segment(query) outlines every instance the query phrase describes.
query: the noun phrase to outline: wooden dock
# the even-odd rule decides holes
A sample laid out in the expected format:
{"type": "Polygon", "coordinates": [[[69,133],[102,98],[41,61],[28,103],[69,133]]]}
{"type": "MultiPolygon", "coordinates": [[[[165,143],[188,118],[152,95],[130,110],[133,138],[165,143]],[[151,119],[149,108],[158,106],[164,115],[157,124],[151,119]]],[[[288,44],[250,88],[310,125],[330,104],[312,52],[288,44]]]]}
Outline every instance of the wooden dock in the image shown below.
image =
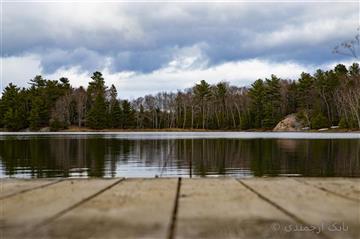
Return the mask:
{"type": "Polygon", "coordinates": [[[35,179],[31,180],[5,179],[1,180],[0,202],[1,203],[0,238],[150,238],[287,238],[360,238],[360,179],[338,178],[256,178],[246,179],[224,178],[206,178],[188,179],[168,178],[146,179],[118,179],[75,179],[51,180],[35,179]]]}

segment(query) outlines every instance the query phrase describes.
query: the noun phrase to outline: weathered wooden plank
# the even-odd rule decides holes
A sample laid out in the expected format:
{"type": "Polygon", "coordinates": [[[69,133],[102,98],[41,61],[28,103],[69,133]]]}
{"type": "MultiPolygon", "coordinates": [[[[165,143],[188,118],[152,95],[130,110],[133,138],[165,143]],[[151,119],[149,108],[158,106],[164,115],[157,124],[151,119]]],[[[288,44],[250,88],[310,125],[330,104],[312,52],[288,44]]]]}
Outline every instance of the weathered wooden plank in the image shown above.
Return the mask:
{"type": "MultiPolygon", "coordinates": [[[[282,178],[256,178],[237,181],[230,178],[208,179],[183,179],[178,202],[178,208],[175,223],[175,238],[317,238],[357,238],[360,232],[360,206],[358,201],[336,195],[332,192],[348,197],[353,197],[357,195],[356,187],[360,179],[323,178],[319,179],[305,178],[296,179],[282,178]],[[347,226],[349,231],[331,232],[326,227],[335,222],[340,226],[347,226]],[[303,230],[307,226],[315,226],[315,233],[293,231],[298,229],[303,230]],[[316,226],[323,231],[316,235],[317,230],[316,226]]],[[[178,179],[129,179],[108,189],[117,180],[68,180],[49,186],[32,190],[0,200],[1,211],[0,224],[0,238],[52,238],[137,238],[141,237],[152,238],[165,238],[170,229],[178,179]],[[42,225],[37,231],[33,230],[35,225],[42,225]]],[[[39,186],[36,180],[16,180],[8,179],[8,191],[13,190],[11,186],[21,181],[23,189],[39,186]]]]}
{"type": "Polygon", "coordinates": [[[87,202],[75,209],[67,213],[56,220],[33,233],[34,238],[42,237],[51,238],[137,238],[165,238],[170,224],[171,220],[177,185],[177,179],[129,179],[87,202]]]}
{"type": "Polygon", "coordinates": [[[59,182],[58,178],[54,180],[46,179],[24,179],[26,180],[18,179],[1,179],[0,182],[0,200],[14,195],[43,187],[45,187],[53,184],[59,182]]]}
{"type": "Polygon", "coordinates": [[[296,223],[293,219],[259,197],[234,179],[184,179],[181,186],[175,238],[274,238],[319,238],[315,234],[307,232],[303,233],[293,233],[287,234],[279,228],[289,224],[295,225],[296,223]]]}
{"type": "Polygon", "coordinates": [[[54,185],[30,191],[10,197],[4,199],[0,201],[1,205],[0,225],[2,234],[5,238],[18,237],[23,237],[23,233],[27,233],[35,226],[42,223],[57,214],[92,195],[112,184],[118,180],[65,180],[54,185]]]}
{"type": "Polygon", "coordinates": [[[344,198],[347,198],[351,200],[360,201],[360,179],[358,178],[299,178],[298,180],[301,182],[309,184],[320,189],[334,194],[344,198]]]}
{"type": "Polygon", "coordinates": [[[293,179],[277,178],[268,178],[264,179],[260,179],[240,180],[244,183],[269,200],[297,217],[311,226],[321,227],[324,234],[331,238],[357,238],[360,234],[360,203],[345,199],[308,185],[299,182],[293,179]],[[336,226],[339,231],[335,231],[336,228],[331,226],[336,226]]]}

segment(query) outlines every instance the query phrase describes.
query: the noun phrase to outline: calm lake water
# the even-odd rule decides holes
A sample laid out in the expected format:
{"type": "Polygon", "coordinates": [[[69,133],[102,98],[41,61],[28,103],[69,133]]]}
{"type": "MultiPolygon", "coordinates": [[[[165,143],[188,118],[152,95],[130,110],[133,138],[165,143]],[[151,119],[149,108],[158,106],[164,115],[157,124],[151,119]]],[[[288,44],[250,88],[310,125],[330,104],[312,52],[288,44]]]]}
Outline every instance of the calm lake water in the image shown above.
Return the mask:
{"type": "Polygon", "coordinates": [[[0,133],[0,177],[36,178],[51,177],[158,177],[180,176],[184,177],[219,176],[251,177],[256,176],[311,176],[330,177],[334,176],[351,177],[360,177],[360,133],[250,133],[228,132],[190,133],[185,132],[179,133],[170,132],[166,133],[145,133],[135,132],[133,133],[45,133],[41,134],[29,133],[18,134],[0,133]]]}

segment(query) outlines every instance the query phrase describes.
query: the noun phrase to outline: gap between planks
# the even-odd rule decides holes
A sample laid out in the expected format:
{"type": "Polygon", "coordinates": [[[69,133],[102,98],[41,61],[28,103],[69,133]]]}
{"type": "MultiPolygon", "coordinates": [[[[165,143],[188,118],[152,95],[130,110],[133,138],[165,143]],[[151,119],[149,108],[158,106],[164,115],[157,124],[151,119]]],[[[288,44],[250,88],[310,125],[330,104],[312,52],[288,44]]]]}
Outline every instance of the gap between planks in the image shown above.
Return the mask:
{"type": "MultiPolygon", "coordinates": [[[[286,215],[288,216],[298,223],[299,223],[308,227],[312,226],[311,225],[311,224],[306,222],[294,214],[290,212],[283,207],[278,204],[262,194],[247,184],[243,181],[239,179],[237,179],[238,182],[253,193],[255,194],[264,201],[282,212],[286,215]]],[[[324,239],[329,239],[333,238],[329,236],[321,231],[318,235],[320,237],[324,239]]]]}
{"type": "Polygon", "coordinates": [[[58,218],[70,211],[89,201],[94,198],[101,194],[110,189],[116,185],[126,180],[124,179],[126,178],[121,178],[108,186],[89,196],[85,198],[71,206],[57,213],[51,217],[33,226],[30,230],[32,232],[33,232],[39,229],[44,226],[48,225],[49,224],[58,218]]]}
{"type": "Polygon", "coordinates": [[[336,192],[328,189],[324,187],[312,184],[309,183],[302,179],[292,179],[294,180],[305,185],[316,188],[323,191],[327,193],[329,193],[342,198],[345,199],[350,200],[356,202],[360,202],[360,199],[358,198],[353,198],[336,192]]]}
{"type": "Polygon", "coordinates": [[[181,187],[181,183],[182,179],[181,177],[178,178],[176,194],[174,202],[173,212],[172,213],[171,220],[168,232],[167,238],[170,239],[174,239],[175,237],[176,222],[177,218],[179,201],[181,187]]]}
{"type": "Polygon", "coordinates": [[[28,188],[21,190],[17,192],[12,193],[12,194],[1,196],[0,199],[1,200],[15,196],[31,191],[47,187],[58,183],[64,181],[64,179],[59,179],[61,180],[56,180],[56,181],[41,185],[28,188]]]}

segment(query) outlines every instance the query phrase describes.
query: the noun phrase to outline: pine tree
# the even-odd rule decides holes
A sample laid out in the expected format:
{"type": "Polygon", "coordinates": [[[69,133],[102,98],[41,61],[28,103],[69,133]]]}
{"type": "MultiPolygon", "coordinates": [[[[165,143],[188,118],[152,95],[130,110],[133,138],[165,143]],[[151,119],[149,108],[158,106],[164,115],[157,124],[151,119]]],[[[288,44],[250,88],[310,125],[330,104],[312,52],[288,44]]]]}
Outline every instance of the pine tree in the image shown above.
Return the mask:
{"type": "Polygon", "coordinates": [[[87,118],[86,125],[91,128],[96,129],[103,129],[107,127],[108,125],[108,121],[107,106],[105,100],[105,98],[100,94],[96,96],[95,101],[90,110],[88,113],[87,118]]]}
{"type": "Polygon", "coordinates": [[[321,113],[316,114],[312,119],[311,122],[311,128],[316,129],[325,128],[329,126],[329,124],[327,118],[321,113]]]}
{"type": "Polygon", "coordinates": [[[259,79],[253,83],[249,91],[249,94],[251,101],[250,109],[253,120],[252,121],[253,123],[251,127],[258,128],[264,127],[263,126],[263,113],[264,115],[263,108],[264,102],[265,88],[263,80],[259,79]]]}
{"type": "Polygon", "coordinates": [[[271,75],[271,79],[266,79],[265,93],[264,110],[263,127],[268,128],[273,128],[278,122],[281,118],[281,104],[280,83],[280,79],[278,79],[275,75],[271,75]]]}
{"type": "Polygon", "coordinates": [[[122,124],[123,128],[130,128],[134,126],[135,120],[134,110],[133,110],[129,101],[125,100],[123,101],[122,102],[122,124]]]}
{"type": "Polygon", "coordinates": [[[4,90],[0,103],[0,125],[2,125],[6,127],[5,116],[7,113],[8,115],[8,120],[10,115],[13,115],[13,107],[17,104],[16,100],[19,92],[19,88],[14,85],[15,84],[10,83],[4,90]]]}
{"type": "Polygon", "coordinates": [[[90,109],[87,114],[86,121],[87,126],[94,129],[102,129],[108,127],[109,120],[108,119],[109,113],[108,115],[107,103],[105,99],[105,92],[106,90],[105,81],[100,72],[95,72],[92,77],[91,76],[92,80],[89,84],[87,93],[91,97],[88,97],[90,105],[90,109]]]}
{"type": "Polygon", "coordinates": [[[109,124],[112,128],[116,128],[121,127],[122,113],[119,103],[119,102],[117,99],[117,91],[114,85],[112,85],[109,90],[110,99],[109,108],[109,124]]]}
{"type": "Polygon", "coordinates": [[[5,128],[11,130],[17,130],[21,129],[21,124],[20,120],[21,120],[19,113],[16,109],[10,108],[9,108],[5,114],[3,119],[3,123],[5,128]]]}
{"type": "Polygon", "coordinates": [[[205,113],[205,107],[209,98],[211,93],[210,89],[210,85],[204,80],[201,80],[200,84],[196,84],[194,90],[195,97],[199,100],[201,109],[202,128],[204,129],[205,127],[205,118],[206,120],[205,113]]]}
{"type": "Polygon", "coordinates": [[[105,81],[102,75],[102,73],[97,71],[93,73],[92,80],[89,84],[87,91],[87,92],[90,97],[87,98],[90,99],[88,100],[95,101],[97,95],[101,94],[104,98],[105,96],[106,87],[105,85],[105,81]]]}
{"type": "Polygon", "coordinates": [[[41,107],[41,99],[36,98],[32,103],[32,107],[30,113],[29,120],[30,128],[33,130],[39,129],[39,128],[41,125],[41,107]]]}
{"type": "Polygon", "coordinates": [[[122,110],[118,101],[116,101],[112,109],[111,114],[111,122],[112,122],[111,126],[114,128],[118,128],[122,127],[122,110]]]}
{"type": "Polygon", "coordinates": [[[13,84],[11,82],[4,90],[2,98],[0,102],[0,125],[10,130],[19,130],[25,128],[27,125],[26,96],[25,90],[21,90],[13,84]]]}
{"type": "Polygon", "coordinates": [[[215,96],[216,100],[220,106],[219,115],[219,116],[215,118],[218,118],[218,128],[223,128],[224,126],[225,115],[226,107],[226,99],[228,88],[228,84],[224,82],[221,82],[217,84],[215,88],[215,96]]]}

